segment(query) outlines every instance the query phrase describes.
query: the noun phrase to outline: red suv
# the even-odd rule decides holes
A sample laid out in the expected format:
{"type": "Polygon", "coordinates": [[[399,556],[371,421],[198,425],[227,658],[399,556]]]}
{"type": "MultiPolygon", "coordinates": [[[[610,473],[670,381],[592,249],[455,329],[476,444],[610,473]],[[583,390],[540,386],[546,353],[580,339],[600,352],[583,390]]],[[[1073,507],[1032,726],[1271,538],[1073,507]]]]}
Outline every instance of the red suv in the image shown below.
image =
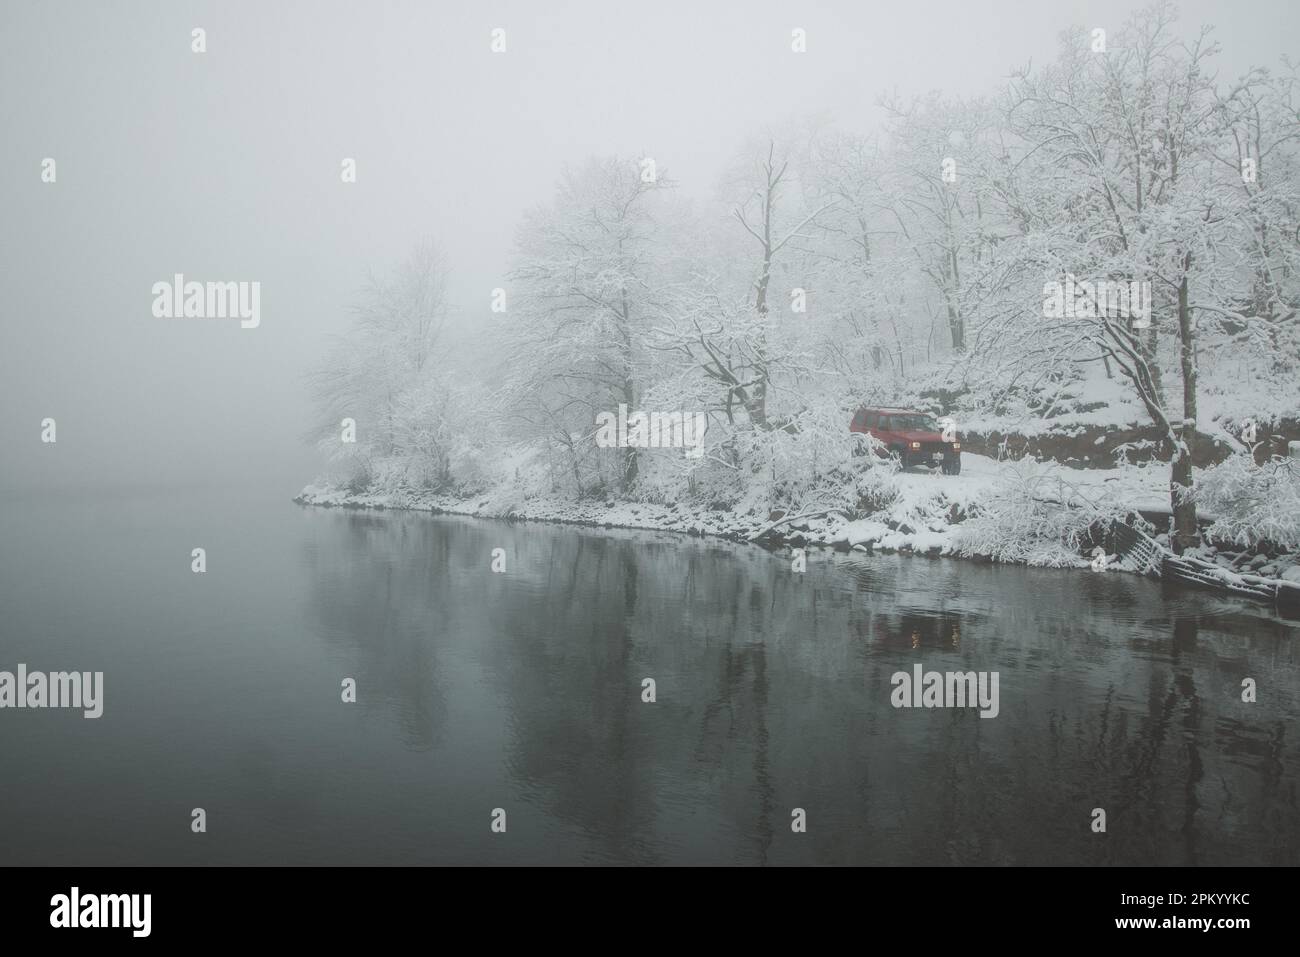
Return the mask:
{"type": "Polygon", "coordinates": [[[862,408],[855,415],[849,429],[853,432],[869,434],[884,444],[889,452],[898,455],[903,467],[920,465],[929,467],[940,466],[945,474],[959,475],[961,469],[960,444],[954,432],[952,441],[945,441],[939,425],[931,415],[910,410],[889,408],[862,408]]]}

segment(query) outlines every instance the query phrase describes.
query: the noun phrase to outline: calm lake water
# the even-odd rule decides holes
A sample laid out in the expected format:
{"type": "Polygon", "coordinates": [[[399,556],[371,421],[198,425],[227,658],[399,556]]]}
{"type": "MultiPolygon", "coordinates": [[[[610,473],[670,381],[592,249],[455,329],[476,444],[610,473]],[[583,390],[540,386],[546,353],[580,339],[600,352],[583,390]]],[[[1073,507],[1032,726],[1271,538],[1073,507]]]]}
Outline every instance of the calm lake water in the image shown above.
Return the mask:
{"type": "Polygon", "coordinates": [[[781,554],[681,536],[297,507],[287,501],[173,493],[0,496],[0,669],[104,671],[104,717],[52,710],[0,710],[0,864],[582,864],[1300,864],[1300,627],[1244,602],[1170,589],[1120,573],[1042,571],[931,559],[815,553],[801,576],[781,554]],[[982,720],[976,709],[894,710],[889,677],[920,662],[926,669],[999,671],[1000,715],[982,720]],[[207,574],[191,573],[191,548],[207,548],[207,574]],[[1107,809],[1107,834],[1091,833],[1092,808],[1107,809]],[[1258,703],[1239,700],[1244,676],[1258,682],[1258,703]],[[207,834],[190,832],[194,807],[207,810],[207,834]],[[345,677],[357,679],[357,704],[339,700],[345,677]],[[807,833],[791,833],[791,810],[806,810],[807,833]],[[506,810],[506,834],[490,831],[493,808],[506,810]],[[492,549],[505,549],[506,573],[490,572],[492,549]],[[644,677],[656,679],[657,702],[641,702],[644,677]]]}

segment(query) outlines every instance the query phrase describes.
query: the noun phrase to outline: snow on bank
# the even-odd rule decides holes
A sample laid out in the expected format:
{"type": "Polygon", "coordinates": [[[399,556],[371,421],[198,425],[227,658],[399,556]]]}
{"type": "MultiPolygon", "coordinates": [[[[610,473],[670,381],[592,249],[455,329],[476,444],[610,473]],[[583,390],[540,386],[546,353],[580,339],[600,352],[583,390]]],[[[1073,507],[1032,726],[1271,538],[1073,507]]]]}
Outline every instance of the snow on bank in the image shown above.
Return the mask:
{"type": "MultiPolygon", "coordinates": [[[[960,475],[952,476],[920,469],[881,474],[872,491],[872,513],[854,521],[834,514],[799,519],[781,526],[763,540],[770,544],[806,545],[993,558],[1043,566],[1084,566],[1086,561],[1059,540],[1026,543],[988,542],[989,529],[968,520],[999,503],[1007,509],[1008,489],[1013,497],[1009,507],[1019,514],[1015,495],[1033,495],[1036,507],[1066,516],[1077,515],[1085,525],[1091,515],[1137,510],[1167,510],[1168,466],[1162,463],[1105,470],[1075,470],[1050,462],[1004,462],[965,452],[960,475]]],[[[506,486],[466,498],[429,492],[354,493],[328,486],[308,485],[295,501],[308,505],[384,509],[411,509],[477,517],[555,522],[600,527],[670,531],[742,541],[751,540],[781,516],[757,502],[733,509],[711,508],[698,502],[657,503],[592,499],[579,501],[522,495],[506,486]]],[[[1025,528],[1015,528],[1013,534],[1026,536],[1025,528]]]]}
{"type": "Polygon", "coordinates": [[[769,524],[766,516],[738,514],[729,510],[712,510],[695,505],[661,505],[639,502],[590,500],[576,501],[538,497],[516,499],[493,492],[464,498],[433,493],[352,493],[332,487],[308,485],[295,500],[302,504],[331,507],[423,510],[441,513],[486,518],[552,522],[600,527],[670,531],[745,540],[756,534],[769,524]]]}

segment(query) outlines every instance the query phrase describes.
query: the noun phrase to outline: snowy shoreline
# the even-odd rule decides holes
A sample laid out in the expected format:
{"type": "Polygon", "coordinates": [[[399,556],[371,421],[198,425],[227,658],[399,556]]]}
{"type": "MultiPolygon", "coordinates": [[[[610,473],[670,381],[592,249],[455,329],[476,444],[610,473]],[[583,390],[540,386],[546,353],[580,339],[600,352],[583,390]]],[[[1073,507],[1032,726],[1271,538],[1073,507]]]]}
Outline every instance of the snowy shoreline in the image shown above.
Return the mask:
{"type": "MultiPolygon", "coordinates": [[[[945,557],[1037,567],[1087,569],[1094,544],[1084,527],[1099,515],[1094,504],[1103,498],[1112,505],[1110,514],[1167,515],[1168,466],[1156,465],[1110,470],[1073,470],[1053,463],[1001,462],[967,452],[961,477],[940,476],[921,469],[890,473],[882,482],[885,498],[859,518],[813,509],[781,524],[784,514],[753,503],[747,507],[714,507],[698,502],[662,503],[592,499],[577,501],[521,494],[515,489],[497,488],[466,496],[428,491],[355,492],[327,484],[309,484],[292,501],[301,505],[330,508],[415,511],[508,521],[530,521],[583,527],[666,532],[752,544],[769,549],[812,547],[945,557]],[[1023,499],[1007,498],[1007,489],[1018,486],[1023,499]]],[[[1248,564],[1205,546],[1197,556],[1231,571],[1300,582],[1300,555],[1252,556],[1248,564]]],[[[1133,572],[1139,570],[1112,556],[1108,567],[1133,572]]]]}
{"type": "MultiPolygon", "coordinates": [[[[892,477],[903,492],[894,502],[856,520],[833,514],[797,517],[772,529],[773,523],[785,517],[782,512],[747,511],[677,503],[669,505],[632,501],[570,501],[535,497],[518,501],[491,491],[466,497],[430,492],[354,492],[327,485],[307,485],[293,500],[296,504],[330,508],[413,511],[510,521],[529,521],[585,527],[667,532],[757,545],[771,550],[784,547],[813,547],[962,558],[985,562],[998,559],[961,549],[956,539],[964,514],[993,480],[977,468],[969,471],[965,481],[948,481],[926,472],[896,474],[892,477]]],[[[1079,568],[1089,567],[1086,557],[1054,554],[1049,560],[1008,562],[1013,564],[1079,568]]]]}
{"type": "MultiPolygon", "coordinates": [[[[417,511],[503,521],[526,521],[586,527],[665,532],[757,544],[752,538],[772,523],[768,520],[726,511],[632,502],[533,500],[521,507],[511,506],[503,510],[495,506],[496,498],[490,494],[462,497],[434,494],[354,493],[326,486],[308,485],[292,501],[305,506],[359,510],[417,511]]],[[[784,545],[800,540],[806,544],[827,547],[836,545],[831,526],[849,524],[837,519],[812,519],[795,527],[786,526],[766,541],[784,545]]]]}

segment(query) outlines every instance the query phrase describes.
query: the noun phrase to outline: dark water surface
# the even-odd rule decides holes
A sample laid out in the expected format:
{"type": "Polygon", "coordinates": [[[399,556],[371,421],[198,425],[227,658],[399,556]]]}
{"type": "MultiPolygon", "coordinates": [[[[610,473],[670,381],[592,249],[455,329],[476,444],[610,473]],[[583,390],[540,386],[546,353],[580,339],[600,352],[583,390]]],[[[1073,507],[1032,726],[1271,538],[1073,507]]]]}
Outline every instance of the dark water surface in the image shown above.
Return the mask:
{"type": "Polygon", "coordinates": [[[286,501],[174,495],[0,495],[0,669],[104,671],[104,717],[54,710],[0,710],[0,864],[423,863],[1300,864],[1299,628],[1247,603],[1170,589],[1120,573],[1059,572],[885,556],[815,554],[802,576],[779,554],[680,536],[296,507],[286,501]],[[889,677],[920,662],[926,669],[999,671],[1000,715],[982,720],[976,710],[894,710],[889,677]],[[190,572],[190,549],[207,548],[208,573],[190,572]],[[191,808],[207,810],[208,833],[191,834],[191,808]],[[340,702],[342,678],[357,679],[358,703],[340,702]],[[1107,834],[1090,832],[1092,808],[1107,809],[1107,834]],[[1258,682],[1258,703],[1239,700],[1244,676],[1258,682]],[[790,832],[794,807],[807,810],[808,833],[790,832]],[[505,549],[507,573],[490,573],[491,549],[505,549]],[[642,678],[656,679],[658,702],[641,702],[642,678]],[[491,812],[506,809],[507,833],[491,833],[491,812]]]}

